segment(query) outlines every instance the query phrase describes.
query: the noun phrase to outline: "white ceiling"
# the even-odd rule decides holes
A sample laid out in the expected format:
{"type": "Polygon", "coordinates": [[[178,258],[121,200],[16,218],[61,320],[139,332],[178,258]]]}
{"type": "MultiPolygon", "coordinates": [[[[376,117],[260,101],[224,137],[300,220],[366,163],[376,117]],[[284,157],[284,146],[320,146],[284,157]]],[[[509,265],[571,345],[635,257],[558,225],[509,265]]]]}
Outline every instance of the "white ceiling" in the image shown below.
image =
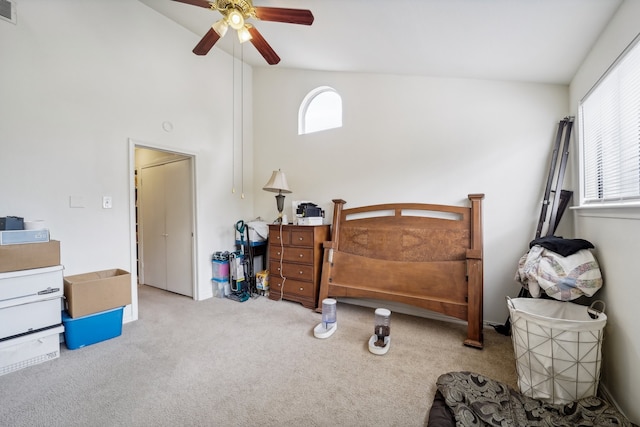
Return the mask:
{"type": "MultiPolygon", "coordinates": [[[[254,6],[286,7],[312,10],[315,18],[313,25],[308,26],[252,20],[255,26],[281,58],[279,65],[269,66],[250,43],[240,46],[232,30],[215,46],[242,58],[254,67],[275,67],[330,71],[417,75],[444,77],[491,79],[564,84],[568,84],[588,52],[623,0],[303,0],[254,0],[254,6]]],[[[138,0],[197,35],[196,43],[221,16],[218,12],[170,0],[138,0]]],[[[215,47],[208,55],[216,55],[215,47]]],[[[192,50],[195,45],[183,48],[192,50]]]]}

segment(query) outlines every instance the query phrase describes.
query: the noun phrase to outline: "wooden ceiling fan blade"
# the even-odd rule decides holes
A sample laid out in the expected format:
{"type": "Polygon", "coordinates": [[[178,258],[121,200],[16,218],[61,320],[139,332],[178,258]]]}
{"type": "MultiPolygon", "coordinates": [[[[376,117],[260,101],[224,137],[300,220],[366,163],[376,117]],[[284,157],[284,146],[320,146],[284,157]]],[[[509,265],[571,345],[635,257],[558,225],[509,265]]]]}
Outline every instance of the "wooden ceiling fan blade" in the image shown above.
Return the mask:
{"type": "Polygon", "coordinates": [[[251,42],[264,58],[270,65],[274,65],[280,62],[280,58],[272,48],[255,27],[249,27],[249,31],[252,37],[251,42]]]}
{"type": "Polygon", "coordinates": [[[261,20],[268,21],[280,22],[304,25],[311,25],[314,20],[314,16],[310,10],[285,8],[267,7],[257,7],[256,5],[255,10],[256,18],[261,20]]]}
{"type": "Polygon", "coordinates": [[[211,9],[211,5],[208,1],[204,0],[172,0],[174,1],[192,5],[201,7],[209,9],[211,9]]]}
{"type": "Polygon", "coordinates": [[[211,27],[209,30],[196,46],[193,50],[193,53],[197,55],[206,55],[220,38],[216,31],[211,27]]]}

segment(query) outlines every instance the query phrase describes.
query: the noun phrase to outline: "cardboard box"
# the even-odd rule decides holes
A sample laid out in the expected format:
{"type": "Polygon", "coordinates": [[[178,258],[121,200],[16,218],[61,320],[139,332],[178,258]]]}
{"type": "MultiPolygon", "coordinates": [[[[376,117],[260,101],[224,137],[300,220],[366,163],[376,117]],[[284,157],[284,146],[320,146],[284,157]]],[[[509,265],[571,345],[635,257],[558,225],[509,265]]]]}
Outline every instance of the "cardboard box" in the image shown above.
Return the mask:
{"type": "Polygon", "coordinates": [[[257,273],[256,274],[256,289],[261,290],[265,291],[269,290],[269,272],[268,270],[264,270],[257,273]]]}
{"type": "Polygon", "coordinates": [[[70,318],[66,312],[62,312],[62,321],[64,325],[64,330],[65,344],[68,349],[73,350],[120,336],[122,332],[123,307],[112,309],[77,318],[70,318]]]}
{"type": "Polygon", "coordinates": [[[50,240],[49,242],[7,245],[0,245],[0,272],[6,272],[48,267],[60,265],[60,241],[50,240]]]}
{"type": "Polygon", "coordinates": [[[131,274],[123,269],[112,269],[64,277],[65,308],[72,319],[131,304],[131,274]]]}

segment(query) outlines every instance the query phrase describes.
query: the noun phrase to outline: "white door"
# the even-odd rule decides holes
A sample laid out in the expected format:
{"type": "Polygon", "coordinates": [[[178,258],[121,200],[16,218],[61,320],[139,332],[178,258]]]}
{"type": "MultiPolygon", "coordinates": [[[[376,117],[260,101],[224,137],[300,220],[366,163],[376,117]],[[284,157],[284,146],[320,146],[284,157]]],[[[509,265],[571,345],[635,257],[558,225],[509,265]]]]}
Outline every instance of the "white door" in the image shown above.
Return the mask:
{"type": "Polygon", "coordinates": [[[145,284],[188,296],[193,296],[192,253],[192,203],[191,180],[191,159],[186,159],[161,165],[142,168],[139,186],[139,196],[141,220],[140,224],[142,247],[143,280],[145,284]]]}
{"type": "Polygon", "coordinates": [[[192,264],[192,242],[193,236],[192,217],[191,160],[187,159],[165,165],[166,170],[165,179],[165,219],[167,250],[166,272],[167,290],[189,296],[193,296],[192,264]]]}
{"type": "Polygon", "coordinates": [[[139,223],[143,272],[142,276],[144,283],[153,286],[167,290],[165,265],[166,259],[166,246],[164,210],[165,204],[164,177],[164,169],[160,166],[142,168],[140,178],[138,182],[138,198],[140,217],[139,223]]]}

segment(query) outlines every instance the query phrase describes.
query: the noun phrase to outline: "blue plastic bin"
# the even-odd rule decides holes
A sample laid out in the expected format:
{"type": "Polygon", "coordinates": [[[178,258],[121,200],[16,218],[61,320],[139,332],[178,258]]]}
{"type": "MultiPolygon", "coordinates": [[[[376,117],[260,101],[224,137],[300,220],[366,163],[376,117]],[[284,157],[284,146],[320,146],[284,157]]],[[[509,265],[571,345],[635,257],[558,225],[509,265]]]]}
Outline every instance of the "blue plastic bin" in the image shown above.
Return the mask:
{"type": "Polygon", "coordinates": [[[110,339],[121,335],[122,331],[123,307],[113,309],[77,318],[71,318],[66,311],[62,311],[62,320],[65,328],[64,333],[66,347],[71,350],[80,348],[110,339]]]}

